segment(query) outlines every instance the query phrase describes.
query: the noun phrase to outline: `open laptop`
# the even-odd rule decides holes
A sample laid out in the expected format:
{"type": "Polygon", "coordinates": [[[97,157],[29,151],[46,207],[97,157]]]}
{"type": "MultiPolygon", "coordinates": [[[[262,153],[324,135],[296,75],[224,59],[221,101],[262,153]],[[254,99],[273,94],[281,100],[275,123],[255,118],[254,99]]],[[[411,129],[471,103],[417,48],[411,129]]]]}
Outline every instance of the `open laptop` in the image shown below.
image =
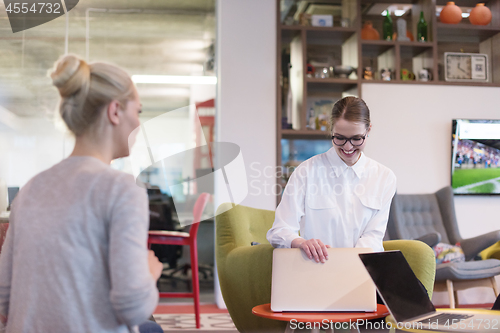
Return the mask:
{"type": "Polygon", "coordinates": [[[466,310],[460,311],[437,311],[429,298],[425,288],[415,275],[403,255],[400,251],[388,251],[359,255],[368,272],[372,278],[381,297],[400,327],[429,330],[460,332],[498,332],[500,328],[500,310],[497,315],[472,314],[466,310]]]}
{"type": "Polygon", "coordinates": [[[335,311],[364,312],[375,311],[377,306],[376,301],[376,288],[358,256],[361,253],[373,252],[367,248],[328,248],[329,259],[324,263],[317,263],[307,257],[300,248],[287,249],[275,249],[273,253],[272,276],[271,310],[276,312],[289,311],[335,311]]]}

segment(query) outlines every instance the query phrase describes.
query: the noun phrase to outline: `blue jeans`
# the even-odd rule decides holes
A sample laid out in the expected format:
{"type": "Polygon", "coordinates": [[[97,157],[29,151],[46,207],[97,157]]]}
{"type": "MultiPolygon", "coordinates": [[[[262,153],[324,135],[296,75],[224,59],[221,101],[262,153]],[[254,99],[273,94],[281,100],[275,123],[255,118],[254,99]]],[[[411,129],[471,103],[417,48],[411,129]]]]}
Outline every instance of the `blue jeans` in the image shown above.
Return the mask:
{"type": "Polygon", "coordinates": [[[164,333],[164,332],[160,325],[152,321],[149,321],[149,320],[143,323],[144,324],[139,325],[139,332],[142,333],[164,333]]]}

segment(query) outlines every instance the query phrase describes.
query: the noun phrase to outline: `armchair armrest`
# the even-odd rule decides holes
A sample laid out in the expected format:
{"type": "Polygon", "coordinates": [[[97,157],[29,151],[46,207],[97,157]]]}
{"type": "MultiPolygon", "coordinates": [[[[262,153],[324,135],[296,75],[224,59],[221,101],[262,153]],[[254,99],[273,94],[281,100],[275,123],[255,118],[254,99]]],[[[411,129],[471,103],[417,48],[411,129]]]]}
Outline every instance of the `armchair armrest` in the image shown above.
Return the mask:
{"type": "Polygon", "coordinates": [[[441,234],[437,232],[434,232],[427,234],[415,239],[421,241],[428,245],[430,247],[432,247],[438,244],[441,240],[441,234]]]}
{"type": "Polygon", "coordinates": [[[461,240],[460,244],[464,252],[466,261],[473,259],[477,255],[483,250],[500,240],[500,230],[485,234],[475,237],[461,240]]]}
{"type": "Polygon", "coordinates": [[[262,245],[238,247],[233,250],[227,255],[224,267],[224,271],[219,271],[222,293],[229,313],[237,329],[241,332],[257,332],[284,331],[287,323],[257,317],[252,314],[252,307],[270,302],[271,297],[272,255],[274,248],[269,244],[260,244],[262,245]]]}

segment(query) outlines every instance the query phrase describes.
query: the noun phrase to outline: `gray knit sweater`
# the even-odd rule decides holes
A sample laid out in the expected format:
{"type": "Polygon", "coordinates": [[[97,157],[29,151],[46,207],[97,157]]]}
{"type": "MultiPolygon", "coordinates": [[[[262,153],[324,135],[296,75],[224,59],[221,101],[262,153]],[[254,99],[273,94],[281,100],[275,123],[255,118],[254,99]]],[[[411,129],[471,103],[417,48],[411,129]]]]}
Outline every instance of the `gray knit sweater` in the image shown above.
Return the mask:
{"type": "Polygon", "coordinates": [[[148,268],[147,255],[148,207],[146,191],[138,187],[131,176],[113,169],[108,165],[95,158],[87,156],[75,156],[66,159],[31,179],[21,190],[13,203],[7,235],[0,257],[0,314],[8,317],[6,332],[26,332],[129,332],[128,328],[143,322],[150,316],[158,302],[158,291],[148,268]]]}

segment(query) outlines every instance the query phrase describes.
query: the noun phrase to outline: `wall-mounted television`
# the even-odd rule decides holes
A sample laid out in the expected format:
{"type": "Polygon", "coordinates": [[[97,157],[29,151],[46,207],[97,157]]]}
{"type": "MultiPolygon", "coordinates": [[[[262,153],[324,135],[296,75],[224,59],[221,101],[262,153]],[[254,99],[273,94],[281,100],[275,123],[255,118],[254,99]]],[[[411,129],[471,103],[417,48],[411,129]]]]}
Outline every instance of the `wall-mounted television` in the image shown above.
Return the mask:
{"type": "Polygon", "coordinates": [[[451,182],[454,193],[458,195],[500,195],[500,120],[454,119],[452,127],[452,149],[451,182]]]}

